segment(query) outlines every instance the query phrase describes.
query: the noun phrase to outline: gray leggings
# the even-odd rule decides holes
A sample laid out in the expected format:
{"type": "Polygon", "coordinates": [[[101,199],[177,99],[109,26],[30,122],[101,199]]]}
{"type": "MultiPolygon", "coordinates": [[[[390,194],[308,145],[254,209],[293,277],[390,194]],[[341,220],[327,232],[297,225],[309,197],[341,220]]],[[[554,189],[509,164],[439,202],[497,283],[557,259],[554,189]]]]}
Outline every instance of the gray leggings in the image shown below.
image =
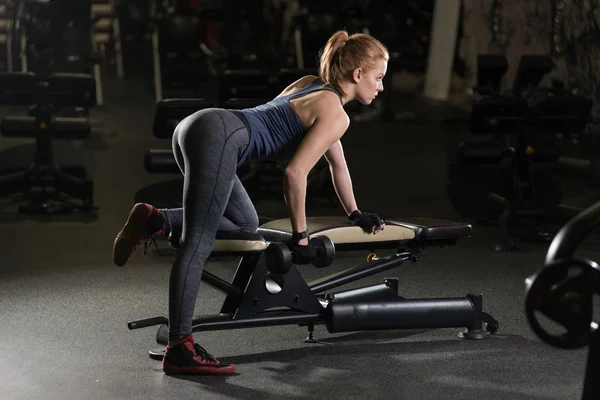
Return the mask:
{"type": "Polygon", "coordinates": [[[204,265],[212,250],[217,231],[239,231],[256,232],[259,223],[256,211],[247,193],[236,174],[239,157],[248,145],[249,139],[248,131],[242,121],[230,111],[212,108],[199,111],[184,119],[177,127],[173,136],[173,151],[178,165],[184,175],[183,196],[183,208],[161,210],[165,219],[167,229],[174,230],[181,228],[181,243],[170,275],[169,298],[169,340],[179,340],[192,333],[192,320],[204,265]]]}

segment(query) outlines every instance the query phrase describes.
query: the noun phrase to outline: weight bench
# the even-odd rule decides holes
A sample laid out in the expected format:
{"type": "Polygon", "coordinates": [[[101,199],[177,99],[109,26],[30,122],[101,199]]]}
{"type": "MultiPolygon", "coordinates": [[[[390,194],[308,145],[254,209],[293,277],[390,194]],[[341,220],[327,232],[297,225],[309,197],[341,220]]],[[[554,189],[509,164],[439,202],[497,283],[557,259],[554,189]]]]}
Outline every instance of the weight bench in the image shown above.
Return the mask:
{"type": "MultiPolygon", "coordinates": [[[[59,73],[43,75],[13,72],[0,74],[0,105],[29,106],[28,116],[6,116],[0,120],[0,129],[3,137],[35,138],[35,148],[32,165],[16,166],[0,171],[0,196],[7,197],[18,193],[22,195],[22,204],[18,206],[19,213],[46,215],[69,214],[75,211],[94,214],[97,209],[93,200],[93,181],[84,165],[68,166],[58,165],[54,157],[53,146],[53,139],[85,139],[91,135],[91,128],[87,119],[59,117],[55,114],[62,107],[92,107],[96,104],[95,95],[96,86],[93,78],[86,74],[59,73]]],[[[50,62],[50,59],[41,58],[40,62],[50,62]]]]}
{"type": "MultiPolygon", "coordinates": [[[[284,325],[307,326],[309,334],[306,342],[316,343],[313,335],[315,324],[325,324],[329,333],[369,330],[420,329],[458,327],[467,328],[458,336],[467,339],[484,339],[497,332],[499,324],[493,317],[483,311],[482,294],[469,294],[465,297],[420,299],[407,299],[398,295],[398,278],[388,278],[381,283],[334,293],[326,293],[331,289],[399,266],[408,260],[415,262],[421,258],[421,249],[430,246],[451,246],[472,233],[471,225],[449,221],[418,218],[386,221],[386,228],[376,235],[365,234],[360,227],[354,226],[344,217],[314,217],[307,220],[311,243],[314,239],[317,245],[314,266],[325,267],[334,262],[335,250],[366,250],[371,252],[366,263],[307,283],[286,253],[284,241],[291,237],[291,224],[289,219],[274,220],[261,225],[256,234],[218,232],[211,256],[240,256],[241,260],[231,283],[205,270],[201,279],[227,295],[218,314],[193,317],[193,332],[284,325]],[[391,256],[379,257],[373,252],[384,249],[393,250],[391,256]]],[[[168,345],[168,319],[161,316],[127,323],[130,330],[160,325],[156,338],[158,344],[168,345]]],[[[161,358],[165,349],[149,351],[152,358],[161,358]]],[[[177,235],[172,233],[169,240],[177,248],[177,235]]]]}

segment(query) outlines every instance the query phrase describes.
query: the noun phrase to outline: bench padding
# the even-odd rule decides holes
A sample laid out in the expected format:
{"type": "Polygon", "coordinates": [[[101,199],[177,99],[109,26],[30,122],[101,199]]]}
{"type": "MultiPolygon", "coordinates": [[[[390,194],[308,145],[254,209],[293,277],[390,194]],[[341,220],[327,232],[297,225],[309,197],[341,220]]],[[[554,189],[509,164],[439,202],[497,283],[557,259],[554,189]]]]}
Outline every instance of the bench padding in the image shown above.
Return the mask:
{"type": "MultiPolygon", "coordinates": [[[[309,232],[311,236],[322,235],[328,236],[335,244],[346,244],[353,243],[402,241],[415,239],[415,231],[405,226],[394,224],[386,224],[386,228],[375,235],[366,233],[359,226],[353,226],[347,218],[343,217],[317,217],[307,218],[307,224],[309,232]]],[[[262,225],[261,229],[284,232],[291,236],[292,228],[290,219],[278,219],[262,225]]],[[[268,233],[262,233],[265,239],[269,240],[268,233]]]]}
{"type": "Polygon", "coordinates": [[[471,224],[439,219],[425,218],[403,218],[401,219],[394,219],[390,221],[386,221],[386,224],[390,223],[407,227],[418,232],[419,238],[426,240],[449,239],[457,239],[471,236],[473,231],[471,224]]]}
{"type": "Polygon", "coordinates": [[[234,253],[239,254],[261,252],[267,248],[268,243],[260,233],[254,233],[256,234],[241,232],[218,232],[213,247],[213,253],[234,253]]]}
{"type": "MultiPolygon", "coordinates": [[[[353,244],[409,241],[414,239],[421,240],[454,239],[471,236],[472,232],[472,225],[451,221],[426,218],[401,218],[385,220],[385,229],[374,235],[366,233],[359,227],[355,226],[345,217],[317,217],[307,218],[308,229],[311,236],[326,235],[336,244],[353,244]]],[[[267,240],[281,240],[290,236],[292,229],[290,219],[280,219],[264,223],[259,229],[259,233],[267,240]]]]}
{"type": "MultiPolygon", "coordinates": [[[[324,235],[328,236],[339,249],[346,249],[372,247],[393,247],[399,244],[411,242],[420,245],[439,242],[450,241],[469,236],[473,233],[471,225],[453,221],[425,218],[401,218],[386,220],[386,228],[375,235],[366,233],[359,227],[353,226],[345,216],[338,217],[315,217],[307,218],[308,228],[311,236],[324,235]]],[[[213,252],[224,253],[248,253],[264,251],[270,242],[288,240],[292,233],[291,219],[280,219],[267,222],[260,226],[257,233],[253,234],[238,232],[219,232],[214,245],[213,252]]]]}

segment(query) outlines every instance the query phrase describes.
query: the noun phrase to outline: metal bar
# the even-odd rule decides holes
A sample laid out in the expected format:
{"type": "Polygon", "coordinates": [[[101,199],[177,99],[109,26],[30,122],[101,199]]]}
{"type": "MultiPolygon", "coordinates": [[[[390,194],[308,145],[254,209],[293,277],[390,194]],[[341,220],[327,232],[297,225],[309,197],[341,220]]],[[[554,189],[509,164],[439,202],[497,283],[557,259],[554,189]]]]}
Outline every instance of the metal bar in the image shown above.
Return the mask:
{"type": "Polygon", "coordinates": [[[259,327],[290,325],[297,325],[306,324],[311,322],[315,323],[324,318],[321,314],[295,314],[291,311],[279,311],[268,317],[258,317],[246,319],[210,322],[202,323],[202,322],[194,324],[192,327],[192,332],[237,329],[259,327]],[[289,313],[293,315],[284,315],[289,313]]]}
{"type": "Polygon", "coordinates": [[[369,276],[391,269],[400,265],[406,260],[410,258],[410,253],[401,253],[392,256],[358,266],[342,272],[309,283],[309,286],[312,292],[316,294],[369,276]]]}
{"type": "Polygon", "coordinates": [[[228,295],[241,297],[245,293],[241,290],[230,283],[209,272],[204,269],[202,276],[202,280],[208,284],[228,295]]]}

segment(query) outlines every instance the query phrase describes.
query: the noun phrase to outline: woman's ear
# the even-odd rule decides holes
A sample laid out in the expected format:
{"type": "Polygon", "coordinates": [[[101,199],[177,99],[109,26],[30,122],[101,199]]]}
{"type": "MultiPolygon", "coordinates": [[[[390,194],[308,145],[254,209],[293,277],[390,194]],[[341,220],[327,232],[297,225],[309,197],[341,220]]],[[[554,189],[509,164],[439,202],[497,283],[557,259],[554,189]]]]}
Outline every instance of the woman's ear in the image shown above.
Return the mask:
{"type": "Polygon", "coordinates": [[[353,72],[352,76],[354,84],[355,83],[359,83],[362,78],[362,69],[360,68],[356,68],[353,72]]]}

